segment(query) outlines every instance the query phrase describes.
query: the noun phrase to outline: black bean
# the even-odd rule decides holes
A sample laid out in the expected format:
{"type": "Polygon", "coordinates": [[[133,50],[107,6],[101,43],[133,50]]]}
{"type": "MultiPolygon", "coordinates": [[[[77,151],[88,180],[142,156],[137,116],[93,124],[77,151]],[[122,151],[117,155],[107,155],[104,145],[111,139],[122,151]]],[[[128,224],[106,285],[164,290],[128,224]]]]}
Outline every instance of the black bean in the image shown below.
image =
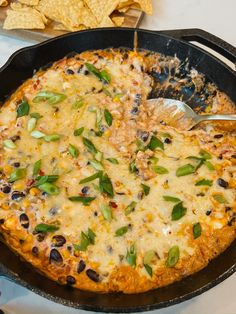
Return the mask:
{"type": "Polygon", "coordinates": [[[15,135],[10,138],[13,142],[17,142],[15,141],[20,140],[20,136],[19,135],[15,135]]]}
{"type": "Polygon", "coordinates": [[[13,191],[12,196],[11,194],[11,199],[14,200],[19,200],[24,197],[25,197],[25,193],[18,191],[13,191]]]}
{"type": "Polygon", "coordinates": [[[207,217],[208,216],[210,215],[212,211],[211,210],[207,210],[206,213],[207,217]]]}
{"type": "Polygon", "coordinates": [[[0,225],[3,224],[4,224],[5,220],[4,219],[0,219],[0,225]]]}
{"type": "Polygon", "coordinates": [[[24,239],[20,239],[19,242],[21,245],[26,241],[24,239]]]}
{"type": "Polygon", "coordinates": [[[1,189],[4,194],[7,194],[11,192],[11,186],[6,185],[1,188],[3,189],[1,189]]]}
{"type": "Polygon", "coordinates": [[[53,216],[57,214],[58,212],[58,208],[56,207],[52,207],[49,211],[50,215],[53,216]]]}
{"type": "Polygon", "coordinates": [[[74,71],[71,69],[67,69],[66,72],[67,74],[72,75],[74,74],[74,71]]]}
{"type": "Polygon", "coordinates": [[[234,155],[231,155],[231,159],[232,158],[236,159],[236,154],[232,154],[234,155]]]}
{"type": "Polygon", "coordinates": [[[228,182],[221,178],[220,177],[217,181],[218,185],[224,188],[227,188],[228,186],[228,182]]]}
{"type": "Polygon", "coordinates": [[[83,65],[80,65],[77,71],[77,73],[80,73],[83,67],[83,65]]]}
{"type": "Polygon", "coordinates": [[[13,163],[13,166],[16,168],[20,167],[20,162],[17,162],[13,163]]]}
{"type": "Polygon", "coordinates": [[[37,241],[39,242],[43,242],[46,236],[46,234],[40,233],[38,233],[37,236],[37,241]]]}
{"type": "Polygon", "coordinates": [[[232,209],[232,208],[228,206],[226,207],[225,208],[225,212],[231,211],[232,209]]]}
{"type": "Polygon", "coordinates": [[[142,99],[142,95],[140,94],[136,94],[135,97],[135,102],[137,105],[138,107],[141,103],[142,99]]]}
{"type": "Polygon", "coordinates": [[[123,60],[129,59],[128,58],[128,53],[126,51],[123,55],[123,60]]]}
{"type": "Polygon", "coordinates": [[[134,107],[131,111],[132,116],[133,115],[137,115],[138,111],[139,111],[138,107],[134,107]]]}
{"type": "Polygon", "coordinates": [[[95,218],[96,217],[98,216],[98,212],[96,210],[94,213],[95,218]]]}
{"type": "Polygon", "coordinates": [[[87,71],[86,69],[83,74],[86,75],[90,74],[89,73],[88,69],[87,71]]]}
{"type": "Polygon", "coordinates": [[[50,253],[49,261],[51,262],[62,263],[63,261],[63,259],[61,255],[57,249],[52,249],[50,253]]]}
{"type": "Polygon", "coordinates": [[[61,235],[55,235],[54,237],[53,235],[52,242],[53,246],[57,247],[61,247],[66,243],[66,239],[61,235]]]}
{"type": "Polygon", "coordinates": [[[67,248],[67,249],[70,253],[72,250],[72,246],[68,245],[67,248]]]}
{"type": "Polygon", "coordinates": [[[132,70],[134,69],[134,65],[132,63],[130,66],[131,71],[132,70]]]}
{"type": "Polygon", "coordinates": [[[35,245],[32,249],[32,254],[35,256],[37,256],[39,252],[38,246],[37,248],[35,245]]]}
{"type": "Polygon", "coordinates": [[[214,135],[214,138],[218,139],[223,137],[223,134],[218,134],[214,135]]]}
{"type": "Polygon", "coordinates": [[[86,195],[89,194],[89,189],[91,189],[87,186],[86,186],[82,188],[81,191],[82,193],[86,195]]]}
{"type": "Polygon", "coordinates": [[[86,274],[91,280],[95,282],[99,282],[100,281],[99,274],[95,271],[91,269],[87,269],[89,270],[86,270],[86,274]]]}
{"type": "Polygon", "coordinates": [[[24,213],[20,215],[20,222],[22,227],[26,229],[29,227],[29,220],[28,216],[24,213]]]}
{"type": "Polygon", "coordinates": [[[108,245],[107,247],[107,251],[110,255],[111,253],[112,255],[113,249],[111,245],[108,245]]]}
{"type": "Polygon", "coordinates": [[[73,276],[69,275],[68,277],[67,275],[66,281],[68,285],[74,285],[76,282],[76,280],[73,276]]]}
{"type": "Polygon", "coordinates": [[[171,144],[172,143],[171,139],[167,138],[165,138],[164,143],[167,144],[171,144]]]}
{"type": "Polygon", "coordinates": [[[77,273],[79,273],[83,272],[86,267],[86,265],[84,261],[83,260],[79,260],[81,261],[78,263],[77,269],[77,273]]]}
{"type": "Polygon", "coordinates": [[[236,217],[234,215],[228,222],[228,226],[232,226],[235,221],[236,221],[236,217]]]}

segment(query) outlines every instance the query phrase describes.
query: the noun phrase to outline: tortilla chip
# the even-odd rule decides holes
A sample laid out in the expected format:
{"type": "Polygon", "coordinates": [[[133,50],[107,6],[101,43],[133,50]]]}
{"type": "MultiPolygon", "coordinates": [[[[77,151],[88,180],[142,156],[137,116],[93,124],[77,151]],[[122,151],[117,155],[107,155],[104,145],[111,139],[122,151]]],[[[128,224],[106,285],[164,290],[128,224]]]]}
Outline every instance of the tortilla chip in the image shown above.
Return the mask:
{"type": "Polygon", "coordinates": [[[114,11],[117,6],[119,2],[119,0],[85,0],[85,2],[90,9],[93,13],[97,19],[98,23],[100,23],[106,18],[104,17],[109,17],[112,12],[114,11]]]}
{"type": "Polygon", "coordinates": [[[3,28],[8,30],[13,29],[44,29],[45,27],[44,21],[42,16],[41,13],[36,10],[32,8],[27,7],[21,9],[13,10],[11,9],[7,10],[7,16],[4,22],[3,28]]]}
{"type": "Polygon", "coordinates": [[[0,6],[7,6],[9,4],[7,0],[0,0],[0,6]]]}
{"type": "Polygon", "coordinates": [[[146,13],[151,15],[153,13],[152,0],[134,0],[134,2],[138,3],[140,6],[141,10],[145,12],[146,13]]]}
{"type": "Polygon", "coordinates": [[[115,16],[111,18],[112,20],[115,24],[115,25],[119,27],[122,26],[123,22],[124,24],[124,17],[122,16],[115,16]]]}
{"type": "Polygon", "coordinates": [[[37,9],[44,14],[49,18],[57,22],[62,24],[69,30],[73,31],[78,28],[82,25],[84,25],[89,28],[96,27],[98,23],[96,19],[92,13],[84,4],[82,0],[41,0],[38,4],[37,9]]]}
{"type": "Polygon", "coordinates": [[[39,4],[39,0],[18,0],[20,3],[25,4],[31,6],[35,6],[39,4]]]}
{"type": "MultiPolygon", "coordinates": [[[[67,31],[68,31],[67,27],[64,25],[60,23],[55,23],[55,25],[53,27],[54,30],[67,31]]],[[[73,30],[74,31],[78,31],[87,29],[86,28],[86,26],[81,24],[81,25],[78,26],[78,27],[73,30]]]]}
{"type": "Polygon", "coordinates": [[[105,16],[101,22],[98,26],[101,27],[113,27],[115,26],[113,22],[112,21],[109,16],[105,16]]]}
{"type": "Polygon", "coordinates": [[[153,13],[152,0],[120,0],[118,6],[117,5],[117,10],[120,12],[125,12],[130,8],[140,9],[146,13],[148,14],[152,14],[153,13]]]}

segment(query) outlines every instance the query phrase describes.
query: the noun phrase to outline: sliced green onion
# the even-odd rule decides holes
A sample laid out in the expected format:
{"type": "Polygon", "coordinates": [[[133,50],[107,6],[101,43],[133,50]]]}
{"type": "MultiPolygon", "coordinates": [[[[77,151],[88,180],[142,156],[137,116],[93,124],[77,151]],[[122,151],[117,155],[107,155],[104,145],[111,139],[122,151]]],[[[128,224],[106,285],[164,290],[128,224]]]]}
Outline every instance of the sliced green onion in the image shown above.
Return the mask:
{"type": "Polygon", "coordinates": [[[108,89],[104,87],[103,86],[103,91],[106,96],[112,97],[112,95],[108,89]]]}
{"type": "Polygon", "coordinates": [[[165,174],[169,173],[168,169],[167,169],[164,167],[156,165],[155,164],[152,168],[155,173],[160,174],[165,174]]]}
{"type": "Polygon", "coordinates": [[[45,183],[47,182],[52,183],[58,180],[59,178],[59,176],[57,175],[45,175],[41,176],[38,176],[36,179],[37,183],[36,181],[36,185],[40,185],[45,183]]]}
{"type": "Polygon", "coordinates": [[[112,114],[108,111],[110,110],[105,109],[104,112],[104,117],[106,122],[108,126],[111,126],[113,121],[113,119],[112,114]]]}
{"type": "Polygon", "coordinates": [[[212,156],[206,151],[202,149],[201,149],[199,153],[202,157],[204,160],[211,159],[212,159],[212,156]]]}
{"type": "Polygon", "coordinates": [[[99,177],[99,188],[101,193],[105,193],[106,194],[110,197],[114,197],[114,193],[112,183],[110,179],[107,175],[108,174],[105,174],[99,177]]]}
{"type": "Polygon", "coordinates": [[[45,134],[41,132],[36,130],[36,131],[31,132],[31,136],[34,138],[39,139],[44,137],[45,135],[45,134]]]}
{"type": "Polygon", "coordinates": [[[204,160],[204,165],[211,171],[215,170],[215,167],[214,166],[210,161],[206,160],[205,162],[204,160]]]}
{"type": "Polygon", "coordinates": [[[128,232],[128,226],[124,226],[116,230],[115,235],[118,236],[122,236],[128,232]]]}
{"type": "Polygon", "coordinates": [[[30,106],[29,108],[29,104],[26,100],[24,101],[18,106],[17,111],[17,118],[28,115],[29,114],[30,106]]]}
{"type": "Polygon", "coordinates": [[[138,170],[135,164],[135,161],[132,161],[129,166],[129,169],[130,173],[136,173],[137,169],[138,170]]]}
{"type": "Polygon", "coordinates": [[[68,151],[70,155],[74,158],[77,158],[79,155],[79,151],[74,145],[70,144],[69,143],[68,151]]]}
{"type": "Polygon", "coordinates": [[[46,91],[40,91],[32,101],[35,103],[38,103],[43,101],[47,101],[47,104],[52,105],[57,104],[65,100],[68,97],[64,94],[54,92],[46,91]]]}
{"type": "Polygon", "coordinates": [[[218,203],[222,204],[226,204],[229,202],[227,200],[224,196],[220,194],[215,194],[217,195],[213,195],[214,201],[215,199],[218,203]]]}
{"type": "Polygon", "coordinates": [[[111,222],[113,217],[112,213],[112,209],[109,205],[105,204],[102,204],[101,207],[101,211],[104,218],[106,220],[110,222],[111,222]]]}
{"type": "Polygon", "coordinates": [[[34,230],[37,232],[44,233],[49,233],[57,231],[59,228],[58,226],[49,224],[41,223],[37,225],[36,226],[34,230]]]}
{"type": "Polygon", "coordinates": [[[176,176],[178,177],[185,176],[191,174],[193,174],[195,172],[195,168],[194,166],[190,164],[186,164],[186,165],[179,167],[176,171],[176,176]]]}
{"type": "Polygon", "coordinates": [[[96,170],[103,171],[104,169],[104,168],[101,163],[95,160],[89,160],[89,164],[96,170]]]}
{"type": "Polygon", "coordinates": [[[72,109],[77,109],[81,108],[84,104],[84,100],[82,99],[75,101],[72,105],[72,109]]]}
{"type": "Polygon", "coordinates": [[[91,202],[96,199],[96,197],[92,197],[76,196],[71,196],[73,197],[69,197],[69,200],[73,202],[79,202],[84,203],[82,204],[86,206],[90,205],[91,202]]]}
{"type": "Polygon", "coordinates": [[[26,174],[26,169],[24,168],[19,168],[17,169],[11,173],[10,177],[8,181],[11,183],[19,180],[25,178],[26,174]]]}
{"type": "Polygon", "coordinates": [[[177,203],[173,208],[171,216],[172,216],[172,221],[175,221],[180,219],[186,214],[187,210],[188,209],[183,206],[183,202],[179,202],[181,203],[177,203]]]}
{"type": "Polygon", "coordinates": [[[202,230],[201,224],[198,222],[199,223],[195,223],[193,226],[193,234],[195,240],[197,238],[200,237],[202,230]]]}
{"type": "Polygon", "coordinates": [[[30,117],[33,118],[35,118],[37,120],[43,117],[43,116],[36,112],[32,113],[30,113],[30,117]]]}
{"type": "Polygon", "coordinates": [[[157,148],[161,148],[160,149],[164,150],[164,145],[162,141],[156,137],[154,136],[152,136],[150,141],[147,147],[151,150],[153,151],[157,148]]]}
{"type": "Polygon", "coordinates": [[[51,142],[58,141],[60,138],[61,137],[57,134],[50,134],[52,135],[48,135],[44,136],[44,140],[47,142],[51,142]]]}
{"type": "Polygon", "coordinates": [[[153,274],[153,272],[152,267],[150,265],[146,264],[144,264],[145,269],[149,275],[151,278],[153,274]]]}
{"type": "Polygon", "coordinates": [[[166,195],[164,195],[163,198],[164,200],[169,202],[178,203],[182,201],[179,199],[179,198],[166,195]]]}
{"type": "Polygon", "coordinates": [[[138,151],[145,151],[146,148],[143,142],[144,141],[142,141],[138,139],[136,140],[137,150],[138,151]]]}
{"type": "Polygon", "coordinates": [[[176,245],[172,247],[171,247],[168,253],[168,256],[166,262],[166,266],[169,267],[174,267],[177,263],[179,261],[180,253],[179,247],[176,245]]]}
{"type": "Polygon", "coordinates": [[[94,245],[95,243],[96,234],[89,228],[87,232],[88,233],[86,233],[82,231],[81,233],[80,240],[80,244],[73,244],[75,250],[78,251],[86,251],[88,246],[91,244],[94,245]]]}
{"type": "Polygon", "coordinates": [[[90,182],[96,179],[101,177],[102,175],[102,171],[100,171],[96,173],[95,174],[81,180],[79,183],[82,184],[90,182]]]}
{"type": "Polygon", "coordinates": [[[144,184],[141,184],[141,186],[146,197],[150,192],[150,187],[144,184]]]}
{"type": "Polygon", "coordinates": [[[125,215],[127,216],[134,211],[135,211],[135,208],[137,204],[137,202],[133,201],[126,207],[125,211],[125,215]]]}
{"type": "Polygon", "coordinates": [[[80,127],[82,128],[76,129],[74,131],[74,136],[79,136],[83,133],[84,129],[84,127],[80,127]]]}
{"type": "Polygon", "coordinates": [[[58,195],[60,193],[60,189],[55,185],[51,183],[47,182],[45,183],[44,183],[40,185],[38,185],[38,188],[43,191],[50,195],[58,195]]]}
{"type": "Polygon", "coordinates": [[[86,65],[88,71],[96,76],[97,78],[105,83],[109,83],[111,79],[110,76],[106,70],[102,70],[101,72],[92,64],[88,63],[84,64],[86,65]]]}
{"type": "Polygon", "coordinates": [[[94,233],[92,229],[88,228],[87,235],[90,241],[90,243],[94,245],[95,243],[96,234],[94,233]]]}
{"type": "Polygon", "coordinates": [[[35,128],[36,127],[37,119],[36,118],[33,118],[29,119],[27,126],[27,128],[28,132],[32,132],[35,128]]]}
{"type": "Polygon", "coordinates": [[[119,164],[118,160],[115,158],[107,158],[106,160],[113,164],[119,164]]]}
{"type": "Polygon", "coordinates": [[[126,259],[129,265],[134,266],[136,266],[136,262],[137,256],[135,245],[134,244],[132,245],[131,246],[129,250],[127,250],[126,259]]]}
{"type": "Polygon", "coordinates": [[[148,161],[152,163],[150,164],[156,165],[159,160],[159,158],[155,157],[151,157],[147,160],[150,160],[148,161]]]}
{"type": "Polygon", "coordinates": [[[195,184],[195,186],[212,186],[213,184],[213,180],[202,179],[202,180],[197,181],[195,184]]]}
{"type": "Polygon", "coordinates": [[[150,264],[153,260],[155,256],[156,255],[154,250],[150,250],[148,251],[144,254],[144,258],[143,260],[144,264],[150,264]]]}
{"type": "Polygon", "coordinates": [[[100,77],[102,81],[108,84],[110,83],[111,79],[110,75],[106,70],[102,70],[100,73],[100,77]]]}
{"type": "Polygon", "coordinates": [[[6,140],[4,140],[3,144],[5,145],[3,146],[9,149],[15,149],[16,147],[16,145],[12,140],[8,139],[6,140]]]}
{"type": "Polygon", "coordinates": [[[39,160],[34,163],[33,170],[33,175],[34,177],[38,175],[41,168],[42,160],[41,159],[39,160]]]}
{"type": "Polygon", "coordinates": [[[84,137],[83,138],[83,143],[87,148],[90,153],[95,154],[98,152],[98,151],[92,142],[88,139],[84,137]]]}

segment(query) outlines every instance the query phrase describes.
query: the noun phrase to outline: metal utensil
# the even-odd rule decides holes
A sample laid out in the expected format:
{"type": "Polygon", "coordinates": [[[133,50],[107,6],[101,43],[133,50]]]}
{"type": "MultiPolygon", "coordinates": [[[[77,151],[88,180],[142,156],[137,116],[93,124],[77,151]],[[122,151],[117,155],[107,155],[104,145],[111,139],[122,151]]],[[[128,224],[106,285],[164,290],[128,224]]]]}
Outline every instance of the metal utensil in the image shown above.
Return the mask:
{"type": "Polygon", "coordinates": [[[200,115],[195,113],[192,108],[185,103],[181,101],[172,99],[162,98],[153,99],[147,100],[147,105],[155,105],[156,113],[160,121],[164,121],[168,125],[173,126],[179,129],[184,130],[189,130],[199,123],[203,121],[214,121],[218,120],[231,121],[236,121],[236,114],[208,114],[200,115]]]}

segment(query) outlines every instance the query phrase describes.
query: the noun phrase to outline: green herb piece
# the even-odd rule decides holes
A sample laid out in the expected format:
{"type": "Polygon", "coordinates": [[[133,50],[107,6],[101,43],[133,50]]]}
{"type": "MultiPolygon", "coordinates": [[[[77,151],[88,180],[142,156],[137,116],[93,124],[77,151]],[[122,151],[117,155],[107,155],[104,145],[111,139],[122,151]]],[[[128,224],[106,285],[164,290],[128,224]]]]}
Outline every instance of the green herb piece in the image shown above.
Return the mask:
{"type": "Polygon", "coordinates": [[[92,142],[88,139],[84,137],[83,138],[83,143],[87,148],[90,153],[95,154],[98,152],[98,151],[92,142]]]}
{"type": "Polygon", "coordinates": [[[115,235],[118,236],[122,236],[128,232],[128,226],[124,226],[116,230],[115,235]]]}
{"type": "Polygon", "coordinates": [[[28,132],[32,132],[35,128],[36,127],[37,119],[35,118],[30,118],[28,122],[27,127],[28,132]]]}
{"type": "Polygon", "coordinates": [[[101,193],[105,193],[106,194],[110,197],[114,197],[114,193],[112,183],[110,179],[107,174],[105,174],[99,177],[99,188],[101,193]]]}
{"type": "Polygon", "coordinates": [[[44,183],[39,185],[38,184],[38,188],[43,191],[50,195],[58,195],[60,192],[59,188],[55,185],[51,183],[47,182],[44,183]]]}
{"type": "Polygon", "coordinates": [[[58,180],[59,176],[57,175],[45,175],[43,176],[38,176],[36,179],[37,183],[36,181],[36,185],[40,185],[45,183],[47,182],[52,183],[58,180]]]}
{"type": "Polygon", "coordinates": [[[87,233],[86,233],[82,231],[81,233],[80,240],[80,244],[75,244],[73,245],[75,250],[78,251],[86,251],[88,246],[91,244],[92,245],[96,244],[95,243],[96,234],[89,228],[88,229],[87,233]]]}
{"type": "Polygon", "coordinates": [[[112,213],[112,209],[109,205],[105,204],[102,204],[101,207],[101,211],[104,218],[106,220],[110,222],[111,222],[113,217],[112,213]]]}
{"type": "Polygon", "coordinates": [[[161,137],[166,138],[172,139],[173,138],[171,134],[167,133],[160,133],[161,137]]]}
{"type": "Polygon", "coordinates": [[[104,169],[104,168],[100,162],[95,160],[89,160],[89,164],[96,170],[103,171],[104,169]]]}
{"type": "Polygon", "coordinates": [[[109,84],[111,80],[111,78],[109,74],[106,70],[102,70],[100,73],[100,79],[105,83],[109,84]]]}
{"type": "Polygon", "coordinates": [[[103,91],[106,96],[111,97],[112,97],[112,95],[107,88],[103,87],[103,91]]]}
{"type": "Polygon", "coordinates": [[[12,140],[8,139],[6,140],[4,140],[3,144],[5,145],[3,146],[9,149],[15,149],[16,147],[16,145],[12,140]]]}
{"type": "Polygon", "coordinates": [[[100,171],[86,178],[83,179],[78,183],[82,184],[90,182],[96,179],[101,177],[102,175],[102,171],[100,171]]]}
{"type": "Polygon", "coordinates": [[[102,70],[101,72],[92,64],[88,63],[84,64],[86,65],[88,71],[96,76],[97,78],[105,83],[109,83],[111,79],[110,76],[106,70],[102,70]]]}
{"type": "Polygon", "coordinates": [[[39,139],[45,137],[45,134],[41,132],[36,130],[36,131],[31,132],[31,136],[34,138],[39,139]]]}
{"type": "Polygon", "coordinates": [[[68,151],[70,155],[74,158],[77,158],[79,155],[79,151],[74,145],[70,144],[69,143],[68,151]]]}
{"type": "Polygon", "coordinates": [[[26,100],[24,101],[18,106],[17,111],[17,118],[28,115],[29,114],[30,106],[29,108],[29,104],[26,100]]]}
{"type": "Polygon", "coordinates": [[[39,160],[34,163],[33,170],[33,175],[34,177],[38,175],[41,168],[42,160],[41,159],[39,160]]]}
{"type": "Polygon", "coordinates": [[[165,167],[154,165],[152,168],[155,173],[160,174],[165,174],[169,173],[168,169],[165,168],[165,167]]]}
{"type": "Polygon", "coordinates": [[[129,169],[130,173],[136,173],[137,169],[138,170],[135,164],[135,161],[132,161],[129,166],[129,169]]]}
{"type": "Polygon", "coordinates": [[[99,128],[100,128],[103,116],[102,114],[102,110],[99,108],[98,108],[95,110],[96,114],[96,127],[99,128]]]}
{"type": "Polygon", "coordinates": [[[175,221],[180,219],[186,214],[187,210],[187,208],[183,207],[183,202],[179,202],[181,203],[177,203],[173,208],[171,216],[172,216],[172,220],[175,221]]]}
{"type": "Polygon", "coordinates": [[[190,164],[186,164],[186,165],[179,167],[176,171],[176,176],[178,177],[185,176],[191,174],[195,172],[195,168],[194,166],[190,164]]]}
{"type": "Polygon", "coordinates": [[[154,136],[152,136],[150,141],[147,147],[148,148],[153,151],[157,148],[159,148],[163,150],[164,150],[164,145],[162,141],[156,137],[154,136]]]}
{"type": "Polygon", "coordinates": [[[44,136],[44,140],[47,142],[51,142],[58,141],[60,138],[61,137],[57,134],[51,134],[53,135],[48,135],[44,136]]]}
{"type": "Polygon", "coordinates": [[[19,168],[17,169],[12,172],[8,181],[11,183],[19,180],[25,178],[26,174],[26,169],[24,168],[19,168]]]}
{"type": "Polygon", "coordinates": [[[179,199],[179,198],[166,195],[164,195],[163,198],[164,200],[169,202],[178,203],[182,201],[179,199]]]}
{"type": "Polygon", "coordinates": [[[76,129],[74,131],[74,136],[79,136],[83,133],[84,129],[84,127],[80,127],[82,128],[76,129]]]}
{"type": "Polygon", "coordinates": [[[213,197],[218,203],[223,204],[227,204],[228,202],[224,196],[220,194],[215,194],[217,195],[213,195],[213,197]]]}
{"type": "Polygon", "coordinates": [[[166,262],[166,266],[169,267],[174,267],[177,263],[179,259],[180,253],[179,247],[176,245],[172,247],[171,247],[168,253],[168,256],[166,262]]]}
{"type": "Polygon", "coordinates": [[[95,243],[96,234],[94,233],[92,229],[88,228],[87,235],[89,239],[90,243],[94,245],[95,243]]]}
{"type": "Polygon", "coordinates": [[[202,179],[202,180],[197,181],[195,184],[195,186],[212,186],[213,184],[213,180],[202,179]]]}
{"type": "Polygon", "coordinates": [[[138,139],[136,140],[137,150],[138,151],[145,151],[146,148],[143,142],[144,141],[142,141],[138,139]]]}
{"type": "Polygon", "coordinates": [[[215,170],[215,167],[214,166],[210,161],[206,160],[205,162],[204,160],[204,165],[211,171],[215,170]]]}
{"type": "Polygon", "coordinates": [[[113,119],[112,114],[108,111],[110,110],[105,109],[104,112],[104,117],[106,122],[108,126],[111,126],[112,124],[113,119]]]}
{"type": "Polygon", "coordinates": [[[67,97],[66,95],[59,93],[47,91],[40,91],[32,101],[35,103],[38,103],[43,101],[47,101],[47,104],[52,105],[57,104],[65,100],[67,97]]]}
{"type": "Polygon", "coordinates": [[[150,192],[150,187],[144,184],[141,184],[141,186],[146,197],[150,192]]]}
{"type": "Polygon", "coordinates": [[[103,153],[99,151],[94,155],[96,156],[94,156],[97,161],[101,162],[103,159],[103,153]]]}
{"type": "Polygon", "coordinates": [[[126,259],[129,265],[134,266],[136,266],[136,262],[137,256],[135,245],[134,244],[132,245],[131,246],[129,250],[127,250],[126,259]]]}
{"type": "Polygon", "coordinates": [[[211,159],[212,159],[212,156],[206,151],[202,149],[201,149],[199,153],[202,157],[204,160],[211,159]]]}
{"type": "Polygon", "coordinates": [[[49,224],[41,223],[37,225],[36,226],[34,230],[37,232],[44,233],[51,233],[56,231],[60,228],[58,226],[49,224]]]}
{"type": "Polygon", "coordinates": [[[37,120],[43,117],[38,113],[36,112],[33,113],[30,113],[30,116],[31,118],[35,118],[37,120]]]}
{"type": "Polygon", "coordinates": [[[143,264],[150,264],[153,260],[155,256],[155,252],[154,250],[150,250],[146,252],[144,256],[143,262],[145,263],[143,264]]]}
{"type": "Polygon", "coordinates": [[[126,207],[125,212],[125,214],[126,216],[133,212],[134,211],[137,204],[137,202],[133,201],[126,207]]]}
{"type": "Polygon", "coordinates": [[[193,226],[193,234],[195,240],[197,238],[200,237],[202,230],[201,224],[198,222],[199,223],[195,223],[193,226]]]}
{"type": "Polygon", "coordinates": [[[81,108],[84,104],[84,100],[82,99],[75,101],[72,105],[72,109],[77,109],[81,108]]]}
{"type": "Polygon", "coordinates": [[[119,164],[118,160],[115,158],[107,158],[106,160],[113,164],[119,164]]]}
{"type": "Polygon", "coordinates": [[[155,157],[151,157],[148,159],[149,161],[152,165],[156,165],[159,160],[159,158],[155,157]]]}
{"type": "Polygon", "coordinates": [[[144,264],[145,269],[149,275],[151,278],[153,274],[153,272],[152,267],[150,265],[146,264],[144,264]]]}
{"type": "Polygon", "coordinates": [[[69,197],[69,200],[73,202],[79,202],[83,203],[84,206],[86,206],[90,205],[91,202],[97,198],[95,197],[86,197],[82,196],[78,195],[80,196],[75,196],[69,197]]]}

